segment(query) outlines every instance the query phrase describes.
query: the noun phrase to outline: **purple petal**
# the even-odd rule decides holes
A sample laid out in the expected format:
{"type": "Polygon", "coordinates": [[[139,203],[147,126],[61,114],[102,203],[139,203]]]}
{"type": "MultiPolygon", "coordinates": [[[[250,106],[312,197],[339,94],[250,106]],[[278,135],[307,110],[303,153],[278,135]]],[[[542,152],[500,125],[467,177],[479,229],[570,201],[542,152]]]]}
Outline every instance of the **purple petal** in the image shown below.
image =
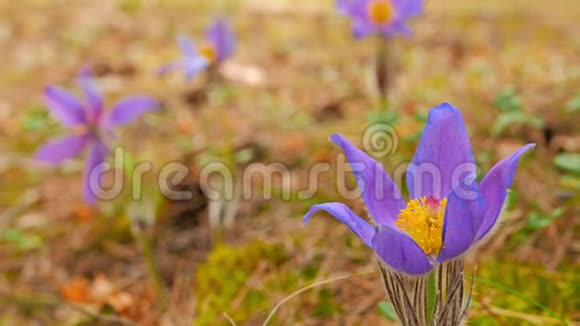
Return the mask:
{"type": "Polygon", "coordinates": [[[162,66],[159,68],[158,73],[161,76],[166,74],[175,70],[178,70],[185,69],[185,65],[182,59],[162,66]]]}
{"type": "Polygon", "coordinates": [[[303,223],[307,223],[312,215],[322,210],[327,212],[343,223],[348,227],[368,246],[372,248],[371,241],[375,232],[374,228],[364,220],[355,214],[352,210],[342,203],[326,203],[312,206],[304,217],[303,223]]]}
{"type": "Polygon", "coordinates": [[[338,10],[341,14],[348,14],[350,11],[350,6],[352,6],[352,0],[337,0],[336,2],[336,6],[338,10]]]}
{"type": "Polygon", "coordinates": [[[79,102],[77,98],[62,88],[57,86],[52,85],[44,88],[44,98],[50,112],[54,119],[60,122],[63,126],[70,127],[77,125],[84,124],[86,120],[83,105],[79,102]]]}
{"type": "Polygon", "coordinates": [[[96,86],[94,81],[92,77],[92,70],[88,67],[84,67],[81,71],[78,78],[79,83],[82,89],[87,101],[88,107],[89,119],[91,122],[95,122],[99,120],[103,110],[103,99],[96,86]]]}
{"type": "Polygon", "coordinates": [[[341,147],[352,168],[363,199],[366,206],[373,219],[379,224],[392,224],[396,219],[401,209],[405,208],[405,203],[402,199],[400,191],[379,163],[365,153],[354,146],[339,134],[335,134],[330,137],[332,142],[341,147]]]}
{"type": "Polygon", "coordinates": [[[84,183],[83,190],[85,201],[90,204],[94,204],[96,202],[97,196],[101,187],[101,181],[104,170],[104,166],[100,165],[100,164],[105,162],[106,157],[109,152],[108,148],[104,144],[97,140],[93,140],[90,147],[88,157],[87,156],[86,168],[84,176],[84,183]]]}
{"type": "Polygon", "coordinates": [[[80,136],[76,135],[70,135],[60,138],[51,140],[38,149],[35,155],[36,159],[52,164],[58,164],[65,160],[69,159],[80,154],[87,142],[87,136],[83,135],[80,136]]]}
{"type": "Polygon", "coordinates": [[[189,37],[190,36],[184,35],[186,34],[181,34],[177,36],[176,40],[184,56],[189,57],[193,57],[198,55],[198,54],[193,43],[189,37]]]}
{"type": "Polygon", "coordinates": [[[161,67],[158,72],[160,76],[168,73],[174,70],[181,70],[184,72],[186,80],[190,81],[198,74],[209,66],[209,62],[203,56],[193,57],[185,58],[179,61],[174,62],[161,67]]]}
{"type": "Polygon", "coordinates": [[[394,270],[408,274],[415,275],[423,274],[428,272],[433,268],[433,264],[427,256],[414,240],[410,238],[407,234],[402,232],[391,226],[385,225],[381,225],[372,241],[373,248],[382,260],[394,270]]]}
{"type": "Polygon", "coordinates": [[[207,37],[213,44],[216,50],[216,58],[217,62],[221,62],[229,57],[234,53],[236,44],[235,36],[228,21],[224,18],[217,18],[214,22],[207,30],[207,37]]]}
{"type": "Polygon", "coordinates": [[[382,29],[382,32],[383,36],[387,37],[391,37],[397,34],[400,34],[409,37],[413,35],[413,34],[412,30],[403,22],[399,22],[401,23],[394,23],[389,25],[382,29]]]}
{"type": "Polygon", "coordinates": [[[412,199],[432,195],[440,198],[446,197],[467,175],[475,175],[476,170],[469,140],[460,111],[451,105],[444,103],[430,110],[428,120],[417,148],[407,173],[407,185],[412,199]]]}
{"type": "Polygon", "coordinates": [[[499,162],[489,171],[480,184],[480,190],[483,196],[485,202],[486,208],[482,223],[477,233],[476,240],[480,240],[493,228],[497,221],[505,202],[507,195],[507,189],[511,186],[516,170],[518,162],[521,156],[535,147],[535,144],[527,144],[508,157],[499,162]]]}
{"type": "Polygon", "coordinates": [[[406,20],[407,18],[417,16],[423,14],[424,0],[392,0],[395,7],[397,11],[397,15],[402,19],[406,20]]]}
{"type": "Polygon", "coordinates": [[[370,23],[366,21],[358,19],[354,19],[352,27],[353,36],[358,39],[360,39],[377,32],[377,27],[370,23]]]}
{"type": "Polygon", "coordinates": [[[132,97],[129,97],[121,101],[114,105],[108,115],[108,123],[113,126],[124,125],[136,119],[145,112],[154,110],[159,107],[158,102],[146,96],[136,96],[132,97]]]}
{"type": "Polygon", "coordinates": [[[369,3],[374,0],[346,0],[338,3],[338,9],[348,15],[355,20],[361,20],[366,21],[370,23],[368,15],[368,9],[369,3]]]}
{"type": "Polygon", "coordinates": [[[187,60],[184,64],[184,68],[185,76],[186,80],[190,81],[191,80],[198,74],[201,72],[209,66],[209,62],[204,57],[198,56],[200,57],[191,58],[187,60]]]}
{"type": "Polygon", "coordinates": [[[454,258],[466,252],[473,243],[477,231],[481,224],[484,210],[484,203],[483,198],[478,189],[474,175],[470,184],[465,189],[460,186],[455,189],[448,198],[444,219],[442,239],[443,247],[438,255],[437,260],[441,262],[454,258]]]}

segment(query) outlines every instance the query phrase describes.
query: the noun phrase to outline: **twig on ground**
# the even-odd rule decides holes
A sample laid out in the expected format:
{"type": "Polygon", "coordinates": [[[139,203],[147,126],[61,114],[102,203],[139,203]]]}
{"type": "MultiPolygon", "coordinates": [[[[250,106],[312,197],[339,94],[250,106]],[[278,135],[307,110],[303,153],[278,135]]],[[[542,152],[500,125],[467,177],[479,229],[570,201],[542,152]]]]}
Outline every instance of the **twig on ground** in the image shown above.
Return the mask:
{"type": "Polygon", "coordinates": [[[233,326],[237,326],[237,325],[233,319],[225,312],[222,313],[222,314],[225,319],[233,326]]]}
{"type": "Polygon", "coordinates": [[[328,279],[316,282],[312,284],[302,288],[294,292],[283,299],[275,305],[266,318],[263,324],[263,326],[267,325],[281,306],[288,301],[304,292],[322,285],[350,278],[354,276],[362,276],[372,274],[377,271],[373,268],[372,269],[368,269],[354,273],[343,275],[338,276],[328,279]]]}

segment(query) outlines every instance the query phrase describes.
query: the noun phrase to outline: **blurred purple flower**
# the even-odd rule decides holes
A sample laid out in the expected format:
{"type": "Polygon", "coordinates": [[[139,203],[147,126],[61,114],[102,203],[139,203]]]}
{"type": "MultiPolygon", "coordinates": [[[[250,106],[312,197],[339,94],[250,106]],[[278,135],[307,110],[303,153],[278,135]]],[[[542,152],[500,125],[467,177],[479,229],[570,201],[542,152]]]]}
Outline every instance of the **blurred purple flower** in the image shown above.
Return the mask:
{"type": "Polygon", "coordinates": [[[197,48],[188,36],[181,34],[177,37],[177,42],[182,51],[183,57],[174,62],[164,66],[160,69],[160,74],[165,74],[174,70],[182,70],[185,74],[185,79],[190,80],[205,69],[212,65],[218,65],[233,55],[236,45],[236,41],[235,36],[227,20],[223,18],[217,18],[209,27],[206,32],[206,39],[204,43],[197,48]]]}
{"type": "Polygon", "coordinates": [[[390,37],[400,33],[408,36],[412,34],[411,30],[406,24],[408,19],[420,15],[423,10],[423,0],[337,0],[337,7],[340,12],[351,17],[353,33],[356,38],[361,38],[373,34],[380,34],[386,37],[390,37]]]}
{"type": "Polygon", "coordinates": [[[233,55],[236,45],[236,41],[235,36],[228,21],[224,18],[218,18],[210,25],[206,32],[206,38],[208,42],[205,47],[201,47],[201,52],[213,63],[219,64],[233,55]]]}
{"type": "Polygon", "coordinates": [[[342,148],[353,169],[366,207],[376,226],[372,226],[342,203],[327,203],[313,206],[304,218],[305,224],[315,212],[324,210],[345,224],[392,269],[408,274],[417,275],[429,272],[435,265],[462,255],[473,245],[489,233],[496,224],[507,197],[507,189],[511,186],[519,158],[536,144],[528,144],[494,166],[478,185],[475,179],[476,169],[467,132],[460,112],[449,104],[444,103],[432,109],[422,136],[407,173],[407,186],[411,197],[407,205],[401,198],[398,188],[379,163],[355,147],[339,134],[332,135],[330,139],[342,148]],[[463,178],[458,178],[457,172],[462,172],[463,178]],[[427,166],[427,171],[420,170],[427,166]]]}
{"type": "Polygon", "coordinates": [[[84,197],[87,202],[93,204],[96,199],[90,187],[91,172],[101,163],[105,162],[110,150],[106,143],[106,139],[114,136],[115,129],[137,119],[141,114],[158,108],[158,102],[146,96],[136,96],[125,98],[114,105],[108,113],[103,112],[104,106],[103,99],[93,81],[90,69],[84,68],[79,75],[78,80],[86,101],[82,102],[73,95],[59,86],[51,85],[44,88],[44,99],[52,117],[71,130],[70,135],[48,141],[35,154],[36,159],[55,165],[80,154],[85,148],[89,150],[84,177],[84,197]]]}
{"type": "Polygon", "coordinates": [[[205,69],[210,65],[210,61],[197,50],[189,37],[181,33],[177,38],[177,42],[182,51],[183,57],[176,61],[161,67],[159,73],[163,75],[175,70],[181,70],[185,73],[185,78],[189,81],[193,79],[196,75],[205,69]]]}

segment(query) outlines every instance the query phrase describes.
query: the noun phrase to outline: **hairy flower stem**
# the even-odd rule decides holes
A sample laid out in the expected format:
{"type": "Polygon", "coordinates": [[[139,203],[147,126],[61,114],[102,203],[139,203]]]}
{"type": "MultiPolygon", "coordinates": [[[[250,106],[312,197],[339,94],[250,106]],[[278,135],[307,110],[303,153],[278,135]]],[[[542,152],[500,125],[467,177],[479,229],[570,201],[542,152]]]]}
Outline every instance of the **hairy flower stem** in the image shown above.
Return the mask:
{"type": "Polygon", "coordinates": [[[391,54],[390,44],[383,38],[378,37],[375,73],[376,85],[379,96],[379,112],[385,112],[389,110],[389,92],[392,85],[393,73],[391,67],[391,54]]]}
{"type": "MultiPolygon", "coordinates": [[[[223,147],[218,149],[227,168],[224,172],[229,174],[233,184],[228,184],[228,178],[224,178],[220,186],[220,197],[216,199],[210,199],[209,204],[209,222],[212,233],[212,240],[214,244],[220,244],[224,242],[225,231],[233,226],[238,209],[240,189],[237,185],[236,160],[236,125],[230,117],[231,109],[223,104],[217,111],[218,115],[216,120],[222,121],[223,129],[222,131],[223,147]]],[[[207,86],[208,92],[215,93],[219,93],[225,81],[220,74],[218,65],[212,64],[207,71],[207,86]]],[[[211,128],[214,124],[210,121],[206,121],[206,136],[209,137],[211,128]]]]}
{"type": "Polygon", "coordinates": [[[135,235],[140,245],[147,265],[148,271],[150,275],[152,284],[155,291],[160,304],[161,310],[165,310],[167,303],[167,293],[160,274],[157,267],[154,256],[153,246],[149,238],[145,234],[141,233],[135,235]]]}
{"type": "Polygon", "coordinates": [[[431,274],[412,276],[393,271],[379,260],[379,266],[388,298],[391,302],[402,326],[437,326],[462,325],[467,315],[472,293],[473,283],[472,278],[469,293],[464,293],[464,262],[461,258],[440,264],[435,272],[436,292],[434,312],[429,307],[429,279],[431,274]]]}
{"type": "Polygon", "coordinates": [[[393,306],[402,326],[429,326],[428,309],[428,275],[413,276],[407,275],[393,271],[379,260],[379,266],[387,295],[393,306]]]}
{"type": "Polygon", "coordinates": [[[472,293],[473,279],[471,282],[469,293],[465,296],[464,281],[464,262],[462,258],[458,258],[444,263],[438,266],[436,271],[437,283],[437,293],[435,309],[435,314],[433,320],[432,325],[436,326],[441,325],[461,325],[466,317],[470,303],[472,293]]]}
{"type": "Polygon", "coordinates": [[[161,309],[165,311],[166,305],[166,301],[167,295],[165,286],[156,265],[152,241],[151,240],[152,228],[154,224],[156,216],[156,204],[158,199],[155,194],[145,197],[139,201],[133,201],[128,205],[127,214],[131,227],[132,233],[137,243],[140,247],[150,276],[153,288],[156,293],[161,309]]]}

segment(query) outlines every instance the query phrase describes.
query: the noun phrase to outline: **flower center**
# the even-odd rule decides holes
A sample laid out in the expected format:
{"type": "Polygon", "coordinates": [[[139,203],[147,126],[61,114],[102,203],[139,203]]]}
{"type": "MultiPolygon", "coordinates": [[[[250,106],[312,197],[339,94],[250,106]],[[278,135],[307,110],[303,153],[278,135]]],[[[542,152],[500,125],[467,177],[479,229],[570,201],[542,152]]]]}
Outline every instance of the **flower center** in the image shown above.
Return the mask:
{"type": "Polygon", "coordinates": [[[79,136],[87,134],[90,130],[90,129],[87,125],[83,124],[79,124],[79,125],[72,126],[70,129],[70,132],[74,135],[79,136]]]}
{"type": "Polygon", "coordinates": [[[216,48],[211,44],[208,43],[203,46],[200,47],[199,51],[201,56],[203,56],[208,62],[212,63],[216,60],[217,56],[216,48]]]}
{"type": "Polygon", "coordinates": [[[369,17],[372,23],[379,25],[384,25],[389,23],[393,21],[394,15],[394,8],[390,0],[376,0],[370,2],[367,9],[369,17]]]}
{"type": "Polygon", "coordinates": [[[431,196],[409,201],[407,207],[402,209],[395,223],[399,228],[407,233],[423,250],[428,255],[437,255],[442,247],[442,236],[443,220],[447,202],[446,198],[440,200],[431,196]]]}
{"type": "Polygon", "coordinates": [[[73,126],[69,129],[71,134],[77,136],[93,136],[99,139],[103,138],[102,132],[103,132],[97,123],[89,123],[85,124],[81,124],[73,126]]]}

